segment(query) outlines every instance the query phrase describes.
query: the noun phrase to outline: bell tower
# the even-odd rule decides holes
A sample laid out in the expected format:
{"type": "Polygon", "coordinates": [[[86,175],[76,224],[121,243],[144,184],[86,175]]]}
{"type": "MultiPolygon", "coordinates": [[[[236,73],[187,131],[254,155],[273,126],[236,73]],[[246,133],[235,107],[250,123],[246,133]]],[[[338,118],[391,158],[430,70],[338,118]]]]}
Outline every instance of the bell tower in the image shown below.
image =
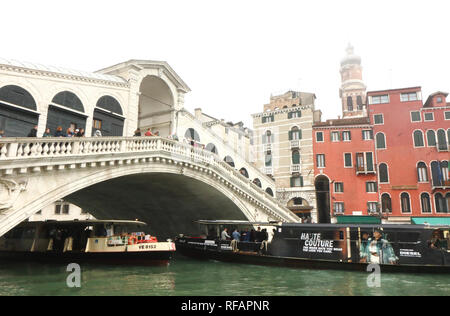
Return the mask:
{"type": "Polygon", "coordinates": [[[343,118],[356,117],[362,117],[367,115],[365,100],[366,98],[366,87],[362,79],[362,74],[361,57],[355,55],[353,46],[349,44],[346,50],[347,55],[342,60],[340,70],[341,78],[340,97],[342,101],[342,108],[343,118]]]}

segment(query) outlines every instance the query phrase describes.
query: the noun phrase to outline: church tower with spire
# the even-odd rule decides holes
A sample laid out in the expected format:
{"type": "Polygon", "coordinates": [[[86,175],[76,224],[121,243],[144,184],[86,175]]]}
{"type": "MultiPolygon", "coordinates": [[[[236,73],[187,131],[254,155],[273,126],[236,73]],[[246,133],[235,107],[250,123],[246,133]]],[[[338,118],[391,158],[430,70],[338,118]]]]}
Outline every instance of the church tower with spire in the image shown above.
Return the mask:
{"type": "Polygon", "coordinates": [[[345,58],[342,59],[340,69],[341,79],[340,96],[342,103],[343,118],[358,117],[362,117],[367,115],[365,102],[366,96],[366,87],[362,79],[362,74],[361,57],[355,55],[353,46],[349,44],[346,50],[347,54],[345,58]]]}

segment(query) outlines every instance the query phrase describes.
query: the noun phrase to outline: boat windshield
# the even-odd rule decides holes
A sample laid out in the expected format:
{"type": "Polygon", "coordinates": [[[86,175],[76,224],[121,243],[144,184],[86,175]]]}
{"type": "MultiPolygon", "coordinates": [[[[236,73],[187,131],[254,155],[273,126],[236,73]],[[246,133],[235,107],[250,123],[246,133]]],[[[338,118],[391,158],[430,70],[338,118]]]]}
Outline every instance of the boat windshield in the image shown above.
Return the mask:
{"type": "Polygon", "coordinates": [[[450,249],[450,228],[448,229],[437,229],[433,232],[431,240],[429,242],[429,247],[433,249],[441,250],[445,250],[449,251],[450,249]]]}

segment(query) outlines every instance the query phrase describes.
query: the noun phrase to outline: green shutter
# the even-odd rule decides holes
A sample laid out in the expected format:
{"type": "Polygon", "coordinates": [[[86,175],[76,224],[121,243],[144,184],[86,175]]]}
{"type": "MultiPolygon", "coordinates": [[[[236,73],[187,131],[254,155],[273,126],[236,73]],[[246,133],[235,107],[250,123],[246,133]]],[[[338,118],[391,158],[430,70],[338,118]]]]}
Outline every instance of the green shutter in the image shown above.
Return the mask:
{"type": "Polygon", "coordinates": [[[304,186],[303,177],[304,176],[300,176],[300,186],[303,187],[304,186]]]}
{"type": "Polygon", "coordinates": [[[302,139],[302,130],[300,130],[298,131],[299,139],[302,139]]]}
{"type": "Polygon", "coordinates": [[[293,140],[293,131],[289,131],[289,140],[293,140]]]}
{"type": "Polygon", "coordinates": [[[290,180],[290,186],[293,187],[294,187],[294,178],[291,177],[290,180]]]}
{"type": "Polygon", "coordinates": [[[292,119],[292,112],[289,112],[288,115],[288,119],[292,119]]]}

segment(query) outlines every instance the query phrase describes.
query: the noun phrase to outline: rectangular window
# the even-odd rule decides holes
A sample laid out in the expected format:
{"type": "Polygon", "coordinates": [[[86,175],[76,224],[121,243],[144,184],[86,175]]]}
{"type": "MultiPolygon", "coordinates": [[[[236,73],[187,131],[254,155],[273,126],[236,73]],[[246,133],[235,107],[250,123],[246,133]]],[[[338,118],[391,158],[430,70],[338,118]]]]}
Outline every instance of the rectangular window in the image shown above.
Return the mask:
{"type": "Polygon", "coordinates": [[[316,132],[316,142],[322,142],[324,141],[323,132],[316,132]]]}
{"type": "Polygon", "coordinates": [[[274,115],[269,115],[271,116],[266,116],[262,117],[262,122],[263,124],[266,123],[274,122],[274,115]]]}
{"type": "Polygon", "coordinates": [[[434,121],[434,113],[430,112],[426,113],[424,113],[424,121],[434,121]]]}
{"type": "Polygon", "coordinates": [[[376,125],[380,125],[384,124],[384,119],[383,114],[376,114],[372,117],[374,117],[374,124],[376,125]]]}
{"type": "Polygon", "coordinates": [[[344,191],[344,187],[342,182],[335,182],[334,185],[334,189],[335,193],[343,193],[344,191]]]}
{"type": "Polygon", "coordinates": [[[419,111],[413,111],[415,112],[411,112],[411,121],[414,122],[420,122],[421,120],[421,116],[419,111]]]}
{"type": "Polygon", "coordinates": [[[317,154],[316,157],[317,167],[320,168],[324,168],[325,166],[325,155],[323,154],[317,154]]]}
{"type": "Polygon", "coordinates": [[[369,104],[384,104],[389,103],[389,95],[382,95],[378,96],[372,96],[371,99],[371,103],[369,104]]]}
{"type": "Polygon", "coordinates": [[[55,204],[55,213],[56,215],[60,215],[61,214],[61,210],[62,206],[61,204],[57,204],[56,206],[55,204]]]}
{"type": "Polygon", "coordinates": [[[450,111],[446,111],[444,114],[445,120],[450,120],[450,111]]]}
{"type": "Polygon", "coordinates": [[[331,141],[336,142],[340,140],[340,137],[339,132],[331,132],[331,141]]]}
{"type": "Polygon", "coordinates": [[[363,130],[362,133],[363,140],[372,140],[373,138],[373,131],[371,130],[363,130]]]}
{"type": "Polygon", "coordinates": [[[342,137],[343,141],[351,141],[351,132],[349,131],[343,131],[342,133],[342,137]]]}
{"type": "Polygon", "coordinates": [[[373,213],[377,213],[378,205],[378,203],[376,202],[368,202],[367,204],[368,208],[368,212],[369,214],[373,213]]]}
{"type": "Polygon", "coordinates": [[[70,204],[65,204],[64,203],[62,212],[64,215],[68,215],[69,213],[70,208],[70,204]]]}
{"type": "Polygon", "coordinates": [[[377,192],[377,187],[376,182],[366,182],[366,192],[369,193],[373,193],[377,192]]]}
{"type": "Polygon", "coordinates": [[[400,99],[401,97],[401,102],[411,101],[415,101],[418,100],[416,92],[412,92],[410,93],[402,93],[400,99]]]}
{"type": "Polygon", "coordinates": [[[291,187],[303,187],[303,177],[301,176],[295,176],[297,177],[292,177],[291,180],[291,187]]]}
{"type": "Polygon", "coordinates": [[[342,202],[335,202],[334,205],[334,210],[336,214],[343,214],[344,212],[344,203],[342,202]]]}
{"type": "Polygon", "coordinates": [[[372,152],[367,152],[366,154],[365,152],[366,160],[367,171],[374,171],[373,152],[372,154],[372,152]]]}
{"type": "Polygon", "coordinates": [[[344,156],[344,167],[346,167],[347,168],[352,167],[352,154],[350,153],[345,153],[344,156]]]}
{"type": "Polygon", "coordinates": [[[296,111],[294,112],[289,112],[288,115],[288,119],[299,118],[301,118],[301,111],[296,111]]]}
{"type": "Polygon", "coordinates": [[[96,128],[94,129],[100,130],[102,127],[102,121],[97,119],[94,119],[93,122],[93,128],[96,128]]]}

